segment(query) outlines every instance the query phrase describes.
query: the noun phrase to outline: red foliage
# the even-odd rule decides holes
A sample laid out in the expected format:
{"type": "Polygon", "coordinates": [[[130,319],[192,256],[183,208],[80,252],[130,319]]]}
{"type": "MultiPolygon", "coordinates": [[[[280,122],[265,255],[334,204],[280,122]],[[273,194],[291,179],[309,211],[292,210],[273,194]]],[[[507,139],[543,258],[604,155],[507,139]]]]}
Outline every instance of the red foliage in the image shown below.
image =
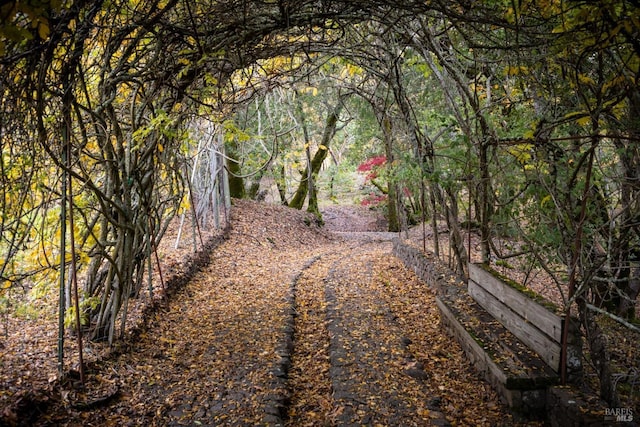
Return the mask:
{"type": "Polygon", "coordinates": [[[382,155],[380,156],[376,156],[368,159],[364,162],[358,166],[357,171],[360,172],[370,172],[365,179],[370,180],[377,178],[377,170],[381,167],[386,164],[386,156],[382,155]]]}
{"type": "Polygon", "coordinates": [[[386,156],[382,155],[367,159],[367,160],[358,166],[357,171],[362,172],[370,171],[375,168],[384,165],[386,162],[386,156]]]}
{"type": "Polygon", "coordinates": [[[374,207],[387,202],[387,195],[377,195],[373,193],[372,192],[369,196],[361,201],[361,205],[364,206],[372,206],[374,207]]]}

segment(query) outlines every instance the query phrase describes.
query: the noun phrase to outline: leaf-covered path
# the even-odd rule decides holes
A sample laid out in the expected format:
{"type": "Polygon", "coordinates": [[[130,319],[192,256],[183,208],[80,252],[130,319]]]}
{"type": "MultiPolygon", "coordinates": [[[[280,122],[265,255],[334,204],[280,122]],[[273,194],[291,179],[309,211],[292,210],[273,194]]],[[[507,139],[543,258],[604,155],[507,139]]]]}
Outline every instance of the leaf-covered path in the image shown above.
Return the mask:
{"type": "Polygon", "coordinates": [[[293,425],[396,425],[401,426],[441,424],[442,414],[436,411],[437,402],[424,381],[428,376],[408,348],[412,340],[405,335],[387,297],[388,288],[398,284],[388,275],[389,271],[402,272],[396,261],[388,261],[390,246],[382,242],[358,242],[347,245],[343,243],[329,254],[321,256],[311,276],[297,282],[296,295],[297,314],[300,319],[296,323],[291,384],[294,391],[288,422],[293,425]],[[306,370],[317,373],[313,376],[305,375],[306,370]]]}
{"type": "Polygon", "coordinates": [[[153,319],[148,329],[122,355],[102,362],[90,374],[89,383],[118,393],[103,401],[69,393],[39,418],[38,425],[100,426],[143,425],[232,425],[351,426],[360,425],[419,426],[455,424],[496,425],[508,421],[494,394],[467,366],[458,347],[441,331],[432,292],[392,256],[388,233],[332,236],[311,225],[303,213],[273,206],[237,201],[232,217],[232,230],[227,241],[213,252],[210,264],[188,284],[153,319]]]}

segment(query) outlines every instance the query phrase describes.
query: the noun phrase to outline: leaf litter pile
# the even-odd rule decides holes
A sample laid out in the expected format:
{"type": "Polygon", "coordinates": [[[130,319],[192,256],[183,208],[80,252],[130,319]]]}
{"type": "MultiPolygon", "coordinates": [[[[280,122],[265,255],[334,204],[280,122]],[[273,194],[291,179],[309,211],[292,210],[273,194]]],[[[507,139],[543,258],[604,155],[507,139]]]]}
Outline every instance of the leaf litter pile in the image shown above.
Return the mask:
{"type": "Polygon", "coordinates": [[[442,331],[433,292],[391,255],[392,246],[387,233],[365,233],[347,238],[322,231],[308,215],[285,207],[235,200],[228,239],[211,253],[210,263],[154,313],[143,330],[120,351],[90,366],[86,387],[81,390],[59,386],[51,392],[47,406],[32,424],[69,426],[288,425],[293,426],[386,425],[513,425],[513,421],[491,388],[475,374],[458,345],[442,331]],[[104,399],[90,398],[103,391],[104,399]]]}

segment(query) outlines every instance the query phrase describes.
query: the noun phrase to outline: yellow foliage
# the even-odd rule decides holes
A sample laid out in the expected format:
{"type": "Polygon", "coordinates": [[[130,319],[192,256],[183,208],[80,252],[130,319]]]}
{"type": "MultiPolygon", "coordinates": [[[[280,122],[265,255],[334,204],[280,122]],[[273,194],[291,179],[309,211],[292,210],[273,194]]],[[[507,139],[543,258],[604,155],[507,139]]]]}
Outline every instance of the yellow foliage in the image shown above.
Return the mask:
{"type": "Polygon", "coordinates": [[[180,204],[178,208],[178,215],[182,215],[183,214],[191,208],[191,206],[190,197],[187,195],[182,198],[182,199],[180,204]]]}
{"type": "Polygon", "coordinates": [[[589,76],[581,73],[579,74],[578,75],[578,81],[583,84],[591,85],[595,85],[595,82],[592,77],[589,76]]]}
{"type": "Polygon", "coordinates": [[[576,123],[581,126],[585,126],[590,123],[591,119],[589,116],[584,116],[586,117],[582,117],[576,120],[576,123]]]}
{"type": "Polygon", "coordinates": [[[518,144],[510,147],[506,150],[512,155],[513,155],[520,164],[526,164],[530,162],[532,158],[531,150],[532,150],[534,144],[526,143],[518,144]]]}
{"type": "Polygon", "coordinates": [[[218,80],[215,76],[210,73],[206,73],[204,77],[204,79],[205,83],[211,86],[214,86],[218,84],[218,80]]]}
{"type": "Polygon", "coordinates": [[[232,142],[235,140],[239,142],[245,142],[251,140],[251,135],[246,132],[238,127],[232,120],[227,120],[223,123],[224,133],[224,138],[225,142],[232,142]]]}
{"type": "Polygon", "coordinates": [[[304,89],[305,94],[306,93],[310,93],[313,96],[317,96],[318,92],[318,89],[315,87],[308,87],[304,89]]]}
{"type": "Polygon", "coordinates": [[[38,26],[38,33],[39,37],[43,40],[45,40],[49,37],[50,33],[50,29],[49,26],[48,21],[44,20],[42,20],[37,24],[38,26]]]}
{"type": "Polygon", "coordinates": [[[356,65],[348,63],[346,66],[346,69],[350,77],[351,76],[362,75],[364,70],[360,67],[356,65]]]}
{"type": "Polygon", "coordinates": [[[504,15],[504,19],[508,22],[512,24],[515,23],[516,17],[514,8],[510,7],[505,11],[504,15]]]}
{"type": "Polygon", "coordinates": [[[572,112],[565,115],[565,119],[574,119],[577,124],[581,126],[585,126],[590,123],[591,118],[589,114],[586,112],[572,112]]]}
{"type": "Polygon", "coordinates": [[[471,91],[473,91],[479,99],[484,99],[487,97],[486,90],[485,86],[481,84],[471,83],[469,86],[471,91]]]}
{"type": "Polygon", "coordinates": [[[510,76],[514,76],[527,74],[529,70],[527,66],[523,66],[522,65],[518,66],[505,66],[504,71],[505,75],[510,76]]]}

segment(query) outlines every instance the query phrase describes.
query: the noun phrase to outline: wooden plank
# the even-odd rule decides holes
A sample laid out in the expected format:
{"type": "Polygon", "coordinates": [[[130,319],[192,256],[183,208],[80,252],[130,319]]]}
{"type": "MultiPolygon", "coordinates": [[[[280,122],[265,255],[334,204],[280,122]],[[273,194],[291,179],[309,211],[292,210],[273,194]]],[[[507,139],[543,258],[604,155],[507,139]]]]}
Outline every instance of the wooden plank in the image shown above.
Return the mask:
{"type": "Polygon", "coordinates": [[[516,312],[482,287],[473,280],[469,280],[468,291],[471,296],[486,310],[497,320],[504,325],[507,329],[539,355],[555,372],[558,372],[560,357],[560,345],[539,329],[533,324],[525,320],[516,312]]]}
{"type": "Polygon", "coordinates": [[[496,382],[505,385],[507,382],[507,375],[493,362],[488,354],[484,350],[470,335],[448,307],[446,303],[441,300],[440,297],[436,297],[436,303],[442,315],[446,319],[446,323],[452,330],[453,335],[457,338],[460,344],[476,366],[476,368],[479,372],[491,375],[488,379],[492,384],[496,382]]]}
{"type": "Polygon", "coordinates": [[[558,343],[561,343],[562,327],[562,318],[526,295],[515,289],[493,275],[482,267],[471,263],[469,266],[469,275],[471,280],[483,288],[501,302],[509,307],[526,320],[534,324],[542,331],[558,343]]]}

